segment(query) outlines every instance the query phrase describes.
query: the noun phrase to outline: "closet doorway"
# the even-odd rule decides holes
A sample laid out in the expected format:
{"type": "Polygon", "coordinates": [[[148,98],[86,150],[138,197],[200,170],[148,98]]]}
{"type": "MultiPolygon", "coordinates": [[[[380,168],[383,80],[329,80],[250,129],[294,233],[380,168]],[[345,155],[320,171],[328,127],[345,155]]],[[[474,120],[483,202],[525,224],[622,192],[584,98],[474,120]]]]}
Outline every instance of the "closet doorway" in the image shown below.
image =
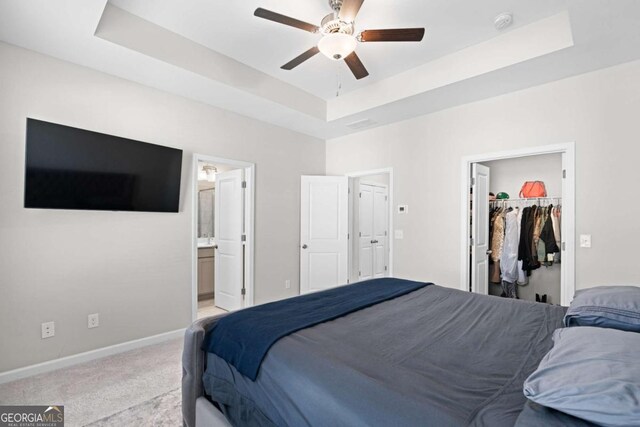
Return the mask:
{"type": "Polygon", "coordinates": [[[392,168],[358,172],[348,174],[349,182],[349,283],[390,276],[392,272],[392,240],[390,236],[392,228],[392,168]]]}
{"type": "Polygon", "coordinates": [[[461,288],[474,292],[499,296],[516,297],[526,300],[568,305],[573,297],[575,290],[575,257],[574,252],[575,230],[575,203],[574,144],[565,144],[467,157],[462,160],[463,187],[461,288]],[[525,181],[543,181],[546,188],[546,197],[526,198],[518,193],[525,181]]]}
{"type": "Polygon", "coordinates": [[[193,300],[192,315],[194,319],[234,310],[252,305],[253,297],[253,215],[254,164],[202,155],[194,155],[193,168],[194,189],[193,208],[193,251],[192,296],[193,300]]]}
{"type": "Polygon", "coordinates": [[[393,204],[393,168],[386,168],[369,171],[356,172],[341,176],[301,176],[300,265],[300,293],[304,294],[373,278],[393,276],[393,241],[390,237],[390,232],[393,228],[392,208],[393,204]]]}
{"type": "Polygon", "coordinates": [[[351,269],[349,281],[356,282],[388,276],[389,266],[389,234],[390,230],[389,223],[389,174],[378,174],[351,178],[351,203],[352,207],[351,214],[352,223],[350,235],[354,238],[350,239],[351,245],[351,269]]]}

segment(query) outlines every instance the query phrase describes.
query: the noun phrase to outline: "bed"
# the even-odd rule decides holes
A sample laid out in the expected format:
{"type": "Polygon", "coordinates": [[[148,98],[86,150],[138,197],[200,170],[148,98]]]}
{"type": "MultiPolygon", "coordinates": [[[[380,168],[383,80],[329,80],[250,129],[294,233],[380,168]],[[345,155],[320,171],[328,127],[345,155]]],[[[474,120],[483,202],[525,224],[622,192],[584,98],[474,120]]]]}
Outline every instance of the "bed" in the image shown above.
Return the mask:
{"type": "Polygon", "coordinates": [[[434,285],[430,285],[403,295],[297,331],[278,340],[267,352],[255,381],[238,372],[235,366],[213,353],[201,351],[206,332],[215,327],[221,316],[199,320],[186,331],[183,359],[183,417],[185,426],[227,425],[225,419],[233,425],[316,426],[428,426],[511,426],[542,417],[541,412],[525,408],[526,400],[522,391],[523,382],[552,346],[551,333],[561,326],[566,309],[558,306],[480,295],[434,285]]]}

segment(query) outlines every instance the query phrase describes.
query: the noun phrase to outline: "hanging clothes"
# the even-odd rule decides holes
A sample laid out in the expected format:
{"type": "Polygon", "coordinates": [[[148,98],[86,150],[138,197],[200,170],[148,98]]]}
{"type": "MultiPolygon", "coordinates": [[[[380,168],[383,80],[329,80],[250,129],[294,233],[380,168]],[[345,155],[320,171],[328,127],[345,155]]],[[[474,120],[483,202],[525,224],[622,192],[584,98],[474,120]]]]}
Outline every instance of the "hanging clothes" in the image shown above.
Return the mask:
{"type": "MultiPolygon", "coordinates": [[[[518,257],[517,265],[518,275],[517,280],[517,284],[523,286],[527,285],[529,281],[528,276],[523,269],[523,261],[518,257]]],[[[518,243],[520,242],[520,238],[522,230],[523,209],[519,209],[517,220],[517,227],[518,243]]],[[[519,247],[518,250],[519,252],[519,247]]]]}
{"type": "Polygon", "coordinates": [[[545,216],[545,220],[540,236],[540,241],[544,243],[544,253],[542,258],[545,262],[545,265],[551,265],[553,262],[553,254],[560,252],[560,249],[556,242],[555,236],[553,228],[553,224],[552,214],[553,206],[551,205],[545,209],[546,213],[545,216]]]}
{"type": "MultiPolygon", "coordinates": [[[[561,246],[561,223],[560,225],[561,209],[557,206],[552,208],[551,218],[552,220],[552,226],[555,239],[556,245],[559,249],[561,246]]],[[[560,262],[560,257],[561,249],[555,253],[554,258],[554,262],[560,262]]]]}
{"type": "Polygon", "coordinates": [[[524,208],[523,212],[522,225],[519,246],[518,259],[522,261],[522,269],[529,274],[533,270],[539,268],[539,263],[537,257],[537,248],[535,242],[535,237],[534,233],[537,220],[537,207],[535,206],[524,208]]]}
{"type": "Polygon", "coordinates": [[[489,282],[502,285],[502,297],[518,298],[517,291],[518,285],[523,286],[527,285],[533,270],[539,269],[543,265],[549,267],[553,265],[554,259],[560,251],[559,243],[560,219],[561,211],[560,207],[550,205],[546,206],[536,205],[521,208],[506,208],[507,204],[514,202],[518,203],[527,202],[520,200],[499,200],[493,202],[489,220],[490,224],[489,247],[491,254],[489,258],[489,282]],[[502,202],[502,206],[495,206],[502,202]]]}
{"type": "Polygon", "coordinates": [[[504,231],[505,223],[504,210],[500,207],[493,216],[493,224],[490,244],[491,253],[490,257],[493,262],[490,266],[490,271],[489,280],[493,283],[500,283],[500,260],[503,248],[504,238],[504,231]]]}
{"type": "Polygon", "coordinates": [[[504,242],[500,261],[500,265],[502,273],[502,282],[516,283],[518,276],[518,242],[519,244],[518,225],[519,209],[517,208],[507,212],[505,216],[505,229],[504,242]]]}
{"type": "Polygon", "coordinates": [[[517,298],[516,284],[518,277],[518,244],[519,240],[518,229],[518,225],[519,209],[517,208],[507,212],[505,215],[505,234],[503,247],[500,261],[500,265],[502,273],[502,280],[501,284],[503,289],[504,296],[510,298],[517,298]]]}

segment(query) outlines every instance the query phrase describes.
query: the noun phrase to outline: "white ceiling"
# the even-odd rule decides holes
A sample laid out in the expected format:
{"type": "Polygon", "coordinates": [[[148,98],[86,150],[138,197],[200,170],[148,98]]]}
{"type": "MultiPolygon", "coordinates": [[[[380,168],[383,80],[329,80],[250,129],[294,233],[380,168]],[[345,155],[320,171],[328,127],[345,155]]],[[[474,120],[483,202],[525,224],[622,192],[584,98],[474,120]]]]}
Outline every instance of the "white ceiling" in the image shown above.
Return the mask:
{"type": "Polygon", "coordinates": [[[320,54],[291,71],[280,70],[280,66],[315,45],[321,36],[255,17],[252,12],[259,6],[317,25],[330,10],[327,0],[246,0],[239,1],[185,0],[110,0],[111,4],[156,24],[324,99],[334,98],[340,84],[342,94],[364,87],[442,56],[500,35],[493,25],[493,18],[501,12],[513,12],[515,20],[510,30],[558,13],[567,9],[567,0],[365,0],[356,21],[357,30],[384,28],[426,27],[426,35],[422,43],[360,43],[357,52],[370,74],[367,78],[357,81],[342,61],[332,61],[320,54]]]}
{"type": "Polygon", "coordinates": [[[187,0],[4,0],[0,2],[0,41],[18,46],[315,137],[329,139],[360,131],[347,125],[368,118],[371,127],[378,126],[634,60],[640,59],[640,0],[366,0],[357,21],[359,28],[425,26],[428,30],[422,43],[374,43],[359,46],[357,51],[372,75],[357,83],[346,68],[319,56],[288,73],[278,67],[312,45],[319,36],[253,17],[253,10],[259,6],[315,23],[328,11],[323,0],[187,0]],[[513,11],[516,24],[503,34],[493,30],[492,17],[505,10],[513,11]],[[334,97],[338,79],[344,84],[340,97],[334,97]]]}

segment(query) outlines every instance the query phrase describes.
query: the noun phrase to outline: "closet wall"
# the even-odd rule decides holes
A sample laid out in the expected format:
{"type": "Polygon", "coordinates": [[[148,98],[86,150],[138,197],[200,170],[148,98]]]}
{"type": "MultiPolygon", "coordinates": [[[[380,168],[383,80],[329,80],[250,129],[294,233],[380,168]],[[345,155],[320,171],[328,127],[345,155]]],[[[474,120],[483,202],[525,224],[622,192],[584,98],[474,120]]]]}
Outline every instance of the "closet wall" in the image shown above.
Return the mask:
{"type": "MultiPolygon", "coordinates": [[[[513,199],[518,198],[523,183],[527,181],[544,181],[548,197],[555,197],[562,196],[562,154],[541,155],[487,162],[481,163],[490,168],[490,191],[494,193],[505,192],[513,199]]],[[[536,292],[541,295],[547,294],[548,302],[555,304],[560,304],[561,275],[561,264],[555,264],[549,267],[543,266],[531,273],[528,286],[517,286],[517,292],[520,299],[535,301],[536,292]]],[[[490,283],[489,292],[493,295],[500,295],[502,291],[501,285],[490,283]]]]}
{"type": "Polygon", "coordinates": [[[526,181],[530,181],[539,180],[544,182],[547,190],[547,195],[551,197],[561,196],[562,190],[562,155],[558,153],[553,154],[530,156],[525,157],[487,162],[481,164],[491,168],[491,174],[490,191],[496,194],[499,192],[505,192],[509,194],[510,198],[517,198],[522,185],[526,181]]]}

